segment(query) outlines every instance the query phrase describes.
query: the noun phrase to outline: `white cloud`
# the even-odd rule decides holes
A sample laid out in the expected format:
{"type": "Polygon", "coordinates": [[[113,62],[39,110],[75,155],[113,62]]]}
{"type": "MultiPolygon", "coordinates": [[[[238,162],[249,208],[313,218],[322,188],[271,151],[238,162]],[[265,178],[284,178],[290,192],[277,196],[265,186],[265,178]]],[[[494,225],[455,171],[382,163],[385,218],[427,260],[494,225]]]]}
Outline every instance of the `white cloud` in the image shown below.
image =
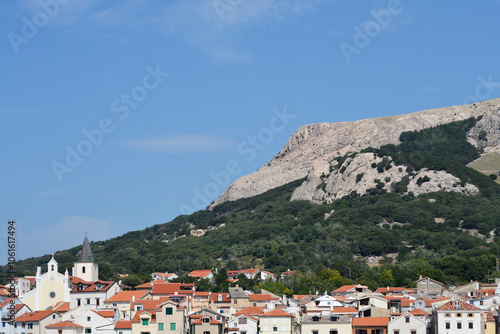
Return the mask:
{"type": "Polygon", "coordinates": [[[127,147],[137,150],[170,153],[203,152],[210,152],[222,150],[231,149],[235,147],[235,142],[231,139],[208,135],[179,135],[177,136],[148,138],[124,141],[123,144],[127,147]]]}

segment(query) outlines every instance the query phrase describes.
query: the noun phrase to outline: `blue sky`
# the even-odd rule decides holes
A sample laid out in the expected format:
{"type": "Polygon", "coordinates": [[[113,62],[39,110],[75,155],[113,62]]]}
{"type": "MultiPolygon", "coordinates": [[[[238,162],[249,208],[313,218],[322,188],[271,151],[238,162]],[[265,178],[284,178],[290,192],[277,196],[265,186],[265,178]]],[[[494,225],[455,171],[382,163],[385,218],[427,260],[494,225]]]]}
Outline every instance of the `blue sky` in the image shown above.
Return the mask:
{"type": "Polygon", "coordinates": [[[391,0],[387,1],[317,0],[194,0],[172,1],[136,0],[19,0],[0,4],[1,39],[0,148],[2,153],[0,207],[0,243],[0,258],[5,264],[7,221],[14,219],[17,224],[17,254],[19,259],[46,254],[81,244],[87,231],[90,240],[101,240],[169,221],[182,213],[203,208],[237,178],[253,172],[278,153],[290,135],[302,125],[320,122],[337,122],[400,114],[500,97],[499,0],[469,1],[391,0]]]}

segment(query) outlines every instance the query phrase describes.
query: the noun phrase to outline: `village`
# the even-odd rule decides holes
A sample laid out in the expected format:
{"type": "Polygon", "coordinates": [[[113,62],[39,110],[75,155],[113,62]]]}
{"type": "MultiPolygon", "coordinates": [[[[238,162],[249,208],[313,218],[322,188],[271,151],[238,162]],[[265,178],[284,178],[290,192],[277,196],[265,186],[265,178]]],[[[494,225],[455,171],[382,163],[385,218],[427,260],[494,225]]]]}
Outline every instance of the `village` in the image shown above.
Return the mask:
{"type": "MultiPolygon", "coordinates": [[[[88,239],[85,237],[79,260],[75,263],[70,276],[67,269],[64,274],[59,273],[58,264],[53,255],[47,265],[48,271],[43,274],[38,266],[35,276],[16,277],[10,284],[0,287],[0,310],[2,318],[1,334],[205,334],[383,334],[498,333],[498,304],[500,300],[499,281],[489,285],[474,281],[462,286],[449,287],[429,277],[421,277],[416,282],[416,288],[394,287],[380,287],[375,291],[371,291],[365,286],[357,284],[343,286],[333,291],[317,292],[313,291],[306,295],[278,296],[264,290],[253,293],[239,287],[237,276],[244,275],[250,279],[258,278],[263,281],[275,281],[275,275],[267,271],[253,268],[227,272],[231,285],[225,293],[202,291],[197,291],[195,283],[176,283],[170,282],[178,276],[173,273],[151,273],[151,281],[131,289],[124,289],[120,282],[98,280],[99,265],[94,260],[88,239]]],[[[198,279],[212,279],[214,275],[212,269],[191,271],[188,276],[198,279]]],[[[294,275],[294,271],[287,271],[280,274],[280,279],[286,279],[294,275]]]]}

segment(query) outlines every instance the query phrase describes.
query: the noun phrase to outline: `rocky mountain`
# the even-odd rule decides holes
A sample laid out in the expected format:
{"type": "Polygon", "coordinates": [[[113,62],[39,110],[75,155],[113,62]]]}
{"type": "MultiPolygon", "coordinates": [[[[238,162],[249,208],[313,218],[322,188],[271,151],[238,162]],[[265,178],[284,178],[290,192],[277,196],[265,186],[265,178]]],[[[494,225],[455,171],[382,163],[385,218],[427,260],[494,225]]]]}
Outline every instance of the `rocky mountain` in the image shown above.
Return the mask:
{"type": "MultiPolygon", "coordinates": [[[[374,157],[360,156],[349,163],[351,169],[364,167],[354,174],[345,175],[343,182],[338,181],[340,176],[332,174],[323,189],[329,189],[328,194],[318,191],[318,178],[328,169],[333,159],[351,152],[357,152],[367,147],[379,147],[383,145],[399,143],[399,137],[402,132],[420,130],[473,117],[484,116],[469,133],[469,141],[474,145],[484,148],[484,153],[497,155],[500,149],[500,99],[495,99],[469,105],[457,106],[428,110],[397,116],[368,119],[351,122],[323,123],[303,126],[292,135],[283,148],[273,159],[254,173],[241,177],[228,187],[212,207],[225,202],[254,196],[288,183],[308,176],[308,180],[294,195],[295,199],[309,199],[313,201],[331,200],[347,192],[372,186],[376,178],[374,177],[368,182],[368,177],[374,157]],[[354,181],[356,176],[362,173],[366,175],[365,181],[356,186],[354,181]],[[335,186],[341,187],[334,191],[335,186]]],[[[464,188],[453,187],[454,179],[441,174],[435,176],[422,187],[414,190],[418,193],[426,189],[439,189],[440,185],[461,192],[471,193],[475,191],[472,187],[464,188]]],[[[397,178],[401,177],[397,168],[384,177],[397,178]]],[[[426,175],[416,175],[416,180],[426,175]]],[[[409,188],[414,184],[410,180],[409,188]]]]}

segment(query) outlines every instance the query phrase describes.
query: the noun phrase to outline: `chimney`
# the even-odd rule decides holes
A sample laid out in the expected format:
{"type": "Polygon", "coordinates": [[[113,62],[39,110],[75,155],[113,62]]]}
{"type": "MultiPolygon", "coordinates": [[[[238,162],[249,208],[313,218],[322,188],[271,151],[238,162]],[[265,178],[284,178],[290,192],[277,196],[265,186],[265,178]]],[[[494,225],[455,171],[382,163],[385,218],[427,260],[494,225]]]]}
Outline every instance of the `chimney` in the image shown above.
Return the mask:
{"type": "Polygon", "coordinates": [[[387,285],[387,291],[391,290],[390,289],[389,285],[388,287],[387,285]]]}

